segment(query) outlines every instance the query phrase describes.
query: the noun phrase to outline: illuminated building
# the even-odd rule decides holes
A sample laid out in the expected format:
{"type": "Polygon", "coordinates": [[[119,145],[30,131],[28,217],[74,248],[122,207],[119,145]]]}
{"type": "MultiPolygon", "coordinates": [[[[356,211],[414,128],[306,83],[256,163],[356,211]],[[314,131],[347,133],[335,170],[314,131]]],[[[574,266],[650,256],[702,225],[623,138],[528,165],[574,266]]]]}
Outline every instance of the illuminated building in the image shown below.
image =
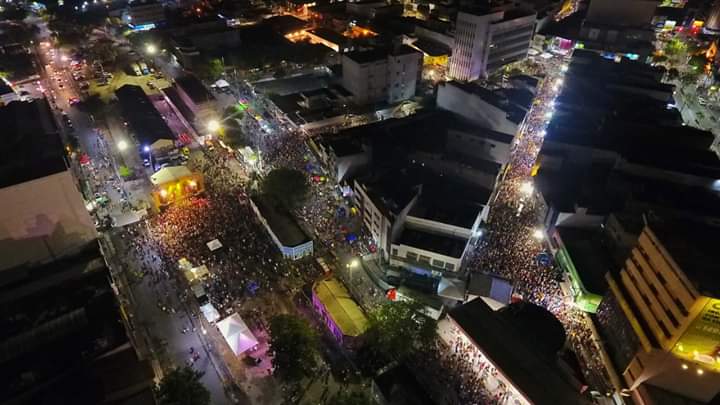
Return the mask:
{"type": "Polygon", "coordinates": [[[520,60],[526,57],[535,29],[536,13],[517,10],[511,10],[480,14],[474,14],[463,12],[458,13],[455,38],[450,65],[449,76],[454,79],[465,81],[472,81],[486,76],[504,65],[520,60]]]}
{"type": "Polygon", "coordinates": [[[204,181],[200,174],[192,172],[185,166],[169,166],[160,170],[151,176],[151,182],[154,187],[152,194],[153,201],[156,207],[162,207],[190,197],[201,194],[204,190],[204,181]]]}
{"type": "Polygon", "coordinates": [[[334,278],[330,278],[314,283],[312,290],[312,298],[313,306],[325,322],[328,328],[339,343],[352,346],[367,328],[368,320],[363,311],[353,299],[346,287],[338,280],[334,278]]]}
{"type": "Polygon", "coordinates": [[[708,226],[685,223],[659,223],[651,221],[645,224],[623,267],[619,271],[609,272],[606,276],[610,290],[598,309],[599,326],[606,334],[606,345],[616,367],[621,374],[636,404],[667,403],[658,399],[658,395],[667,396],[667,392],[705,403],[720,392],[720,283],[716,269],[719,257],[716,243],[720,236],[720,230],[708,226]]]}

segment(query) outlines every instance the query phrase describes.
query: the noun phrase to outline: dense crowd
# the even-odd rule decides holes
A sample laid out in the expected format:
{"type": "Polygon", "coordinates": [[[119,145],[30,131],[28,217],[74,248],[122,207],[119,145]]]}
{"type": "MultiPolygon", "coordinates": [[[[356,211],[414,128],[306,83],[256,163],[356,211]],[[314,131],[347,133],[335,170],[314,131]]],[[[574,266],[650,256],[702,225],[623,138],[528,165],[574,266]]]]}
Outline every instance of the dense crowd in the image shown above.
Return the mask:
{"type": "Polygon", "coordinates": [[[469,261],[470,271],[487,272],[511,279],[516,297],[543,306],[553,313],[565,326],[569,341],[581,364],[589,383],[598,389],[610,390],[605,368],[598,354],[598,350],[583,313],[568,302],[560,286],[562,274],[552,262],[544,263],[539,258],[546,253],[543,246],[543,235],[538,228],[539,218],[538,214],[542,208],[532,192],[530,176],[542,143],[548,118],[547,113],[551,107],[562,80],[557,77],[548,77],[542,83],[534,107],[526,120],[525,126],[512,150],[510,168],[504,180],[499,186],[496,199],[492,204],[485,233],[472,252],[469,261]]]}

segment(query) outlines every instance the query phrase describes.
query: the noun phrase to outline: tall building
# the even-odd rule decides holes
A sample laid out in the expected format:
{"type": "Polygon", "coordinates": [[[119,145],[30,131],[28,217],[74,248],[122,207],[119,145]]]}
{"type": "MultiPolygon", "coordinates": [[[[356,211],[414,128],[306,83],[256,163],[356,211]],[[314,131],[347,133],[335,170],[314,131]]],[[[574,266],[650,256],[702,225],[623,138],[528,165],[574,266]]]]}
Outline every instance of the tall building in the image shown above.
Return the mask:
{"type": "Polygon", "coordinates": [[[379,49],[368,51],[351,52],[344,55],[342,63],[343,69],[343,86],[352,93],[356,104],[364,104],[380,102],[396,103],[410,98],[415,95],[417,82],[422,70],[423,54],[403,44],[388,51],[379,49]]]}
{"type": "Polygon", "coordinates": [[[720,32],[720,0],[714,0],[707,14],[705,28],[712,32],[720,32]]]}
{"type": "Polygon", "coordinates": [[[615,364],[621,373],[636,402],[640,404],[663,403],[659,398],[666,398],[672,394],[707,403],[720,392],[720,283],[715,268],[720,257],[716,245],[720,232],[718,228],[688,223],[650,221],[646,223],[621,270],[606,275],[610,291],[598,309],[599,329],[605,333],[609,350],[615,364]]]}
{"type": "Polygon", "coordinates": [[[514,10],[477,14],[465,12],[459,12],[457,17],[455,38],[450,65],[450,78],[465,81],[472,81],[484,77],[503,66],[526,57],[535,29],[536,13],[515,9],[514,10]]]}
{"type": "Polygon", "coordinates": [[[589,6],[585,21],[597,24],[604,24],[616,26],[635,27],[645,26],[651,23],[655,10],[660,4],[660,0],[630,0],[623,2],[621,7],[616,0],[591,0],[589,6]]]}

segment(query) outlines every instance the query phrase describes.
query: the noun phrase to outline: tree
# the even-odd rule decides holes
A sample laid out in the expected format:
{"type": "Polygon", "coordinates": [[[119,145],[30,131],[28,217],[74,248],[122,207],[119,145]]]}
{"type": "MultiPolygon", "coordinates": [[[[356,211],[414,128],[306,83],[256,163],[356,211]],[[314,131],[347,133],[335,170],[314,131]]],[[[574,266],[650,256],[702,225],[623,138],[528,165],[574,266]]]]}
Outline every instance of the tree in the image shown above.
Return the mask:
{"type": "Polygon", "coordinates": [[[668,60],[668,58],[667,56],[662,54],[657,54],[659,55],[653,55],[652,59],[653,63],[662,63],[668,60]]]}
{"type": "Polygon", "coordinates": [[[199,381],[203,374],[189,367],[182,367],[173,370],[167,374],[156,388],[155,393],[159,405],[210,405],[210,393],[204,385],[199,381]]]}
{"type": "Polygon", "coordinates": [[[206,81],[213,82],[219,78],[224,72],[224,68],[222,60],[217,58],[213,58],[204,62],[199,62],[197,66],[193,66],[193,70],[196,75],[200,78],[206,81]]]}
{"type": "Polygon", "coordinates": [[[5,3],[7,4],[0,8],[0,20],[8,21],[11,20],[17,20],[17,21],[25,19],[27,17],[28,13],[22,6],[18,5],[14,5],[11,3],[5,3]]]}
{"type": "Polygon", "coordinates": [[[375,404],[375,401],[370,398],[365,392],[357,390],[340,390],[337,394],[330,398],[327,404],[330,405],[370,405],[375,404]]]}
{"type": "Polygon", "coordinates": [[[302,203],[305,199],[309,190],[309,186],[307,178],[304,173],[297,170],[286,168],[280,168],[271,171],[263,180],[261,187],[262,193],[271,199],[288,209],[292,209],[302,203]]]}
{"type": "Polygon", "coordinates": [[[687,46],[684,42],[677,38],[672,38],[665,46],[664,51],[667,55],[671,56],[676,56],[687,51],[687,46]]]}
{"type": "Polygon", "coordinates": [[[402,360],[422,348],[431,345],[436,335],[436,321],[420,313],[422,305],[413,301],[387,301],[374,310],[369,315],[369,325],[367,333],[367,342],[375,347],[381,353],[391,359],[402,360]]]}
{"type": "Polygon", "coordinates": [[[679,77],[679,73],[678,69],[674,68],[670,68],[668,71],[668,79],[673,80],[678,78],[679,77]]]}
{"type": "Polygon", "coordinates": [[[693,69],[698,70],[696,71],[700,72],[704,71],[705,66],[708,62],[703,53],[699,55],[694,55],[688,59],[688,65],[693,69]]]}
{"type": "Polygon", "coordinates": [[[273,356],[272,361],[276,373],[282,380],[295,382],[311,374],[316,366],[316,355],[319,342],[317,334],[304,319],[289,314],[281,314],[272,318],[270,322],[270,347],[273,356]]]}
{"type": "Polygon", "coordinates": [[[108,39],[101,39],[94,42],[91,47],[88,48],[88,53],[91,58],[98,61],[103,62],[114,61],[118,54],[117,48],[113,41],[108,39]]]}

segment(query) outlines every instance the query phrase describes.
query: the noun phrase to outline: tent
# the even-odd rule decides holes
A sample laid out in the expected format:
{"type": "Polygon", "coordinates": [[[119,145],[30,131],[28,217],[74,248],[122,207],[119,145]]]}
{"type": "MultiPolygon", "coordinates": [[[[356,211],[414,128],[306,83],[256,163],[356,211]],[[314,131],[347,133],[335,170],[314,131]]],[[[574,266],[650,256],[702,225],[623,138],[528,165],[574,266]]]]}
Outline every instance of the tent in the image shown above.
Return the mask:
{"type": "Polygon", "coordinates": [[[206,265],[201,265],[201,266],[188,269],[183,269],[183,273],[189,284],[191,284],[196,281],[202,280],[208,276],[209,276],[209,271],[206,265]]]}
{"type": "Polygon", "coordinates": [[[220,315],[218,311],[214,307],[211,303],[208,303],[199,307],[204,316],[208,322],[213,322],[217,321],[220,317],[220,315]]]}
{"type": "Polygon", "coordinates": [[[150,145],[150,149],[153,154],[160,154],[171,150],[175,148],[175,142],[171,140],[167,139],[159,139],[150,145]]]}
{"type": "Polygon", "coordinates": [[[206,243],[207,247],[211,250],[209,251],[214,251],[219,249],[223,246],[221,242],[217,239],[214,239],[206,243]]]}
{"type": "Polygon", "coordinates": [[[227,81],[223,79],[218,79],[214,84],[215,87],[220,88],[225,88],[230,86],[228,82],[227,81]]]}
{"type": "Polygon", "coordinates": [[[239,355],[252,348],[259,343],[248,327],[241,318],[239,314],[235,313],[217,323],[218,327],[226,341],[235,355],[239,355]]]}
{"type": "Polygon", "coordinates": [[[174,182],[181,179],[192,175],[192,172],[185,166],[169,166],[164,168],[163,168],[151,176],[151,181],[153,185],[159,185],[174,182]]]}

